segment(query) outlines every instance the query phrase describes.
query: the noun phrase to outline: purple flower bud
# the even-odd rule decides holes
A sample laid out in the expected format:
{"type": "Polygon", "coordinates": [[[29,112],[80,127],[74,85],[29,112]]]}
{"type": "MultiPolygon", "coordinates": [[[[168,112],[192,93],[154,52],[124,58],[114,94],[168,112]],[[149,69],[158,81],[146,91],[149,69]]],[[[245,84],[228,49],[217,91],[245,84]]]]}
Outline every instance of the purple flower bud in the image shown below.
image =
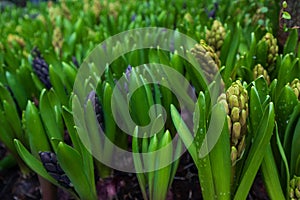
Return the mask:
{"type": "Polygon", "coordinates": [[[72,56],[72,61],[74,65],[78,68],[80,67],[80,66],[78,62],[78,61],[75,56],[72,56]]]}
{"type": "Polygon", "coordinates": [[[131,21],[135,21],[136,17],[136,14],[133,14],[131,17],[131,21]]]}
{"type": "Polygon", "coordinates": [[[35,47],[32,51],[32,54],[34,57],[32,64],[33,70],[42,83],[44,84],[47,89],[49,89],[53,86],[52,85],[50,81],[49,72],[49,67],[45,60],[44,59],[41,55],[40,51],[36,48],[35,47]]]}
{"type": "Polygon", "coordinates": [[[99,124],[103,131],[105,127],[104,124],[104,116],[102,107],[99,99],[95,91],[91,91],[88,96],[88,99],[91,101],[94,108],[95,113],[97,120],[99,124]]]}
{"type": "Polygon", "coordinates": [[[57,160],[56,155],[55,153],[51,152],[40,152],[39,155],[42,162],[47,172],[56,180],[57,180],[59,184],[66,188],[72,188],[73,186],[70,180],[60,166],[57,160]]]}

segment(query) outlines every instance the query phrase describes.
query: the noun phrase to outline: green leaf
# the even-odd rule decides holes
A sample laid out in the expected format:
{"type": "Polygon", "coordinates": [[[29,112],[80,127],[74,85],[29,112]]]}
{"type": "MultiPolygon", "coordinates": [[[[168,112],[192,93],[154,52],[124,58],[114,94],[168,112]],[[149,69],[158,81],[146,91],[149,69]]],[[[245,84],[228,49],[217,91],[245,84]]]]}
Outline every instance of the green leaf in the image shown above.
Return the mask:
{"type": "Polygon", "coordinates": [[[175,126],[178,133],[182,140],[192,157],[194,161],[198,160],[198,156],[197,149],[195,143],[193,143],[193,136],[192,134],[182,119],[175,106],[171,104],[171,114],[174,125],[175,126]]]}
{"type": "Polygon", "coordinates": [[[260,77],[254,81],[254,85],[256,89],[260,99],[261,104],[263,104],[268,98],[269,91],[267,82],[266,81],[263,77],[260,77]]]}
{"type": "MultiPolygon", "coordinates": [[[[90,99],[86,102],[85,115],[85,123],[87,128],[87,132],[85,133],[89,139],[90,143],[88,144],[92,146],[89,147],[90,150],[91,148],[93,152],[97,152],[99,155],[99,153],[104,151],[103,148],[103,142],[105,142],[101,140],[101,138],[99,130],[100,127],[97,120],[95,112],[94,107],[90,99]]],[[[105,156],[106,158],[106,154],[101,156],[105,156]]]]}
{"type": "MultiPolygon", "coordinates": [[[[134,166],[137,171],[141,171],[143,168],[143,166],[139,152],[138,135],[138,129],[136,126],[132,140],[132,146],[133,156],[134,166]]],[[[144,173],[136,173],[137,177],[143,196],[143,197],[145,200],[149,198],[147,198],[146,185],[146,177],[144,173]]]]}
{"type": "Polygon", "coordinates": [[[64,85],[66,85],[66,86],[68,90],[68,91],[72,91],[76,76],[77,72],[77,70],[75,68],[68,64],[64,62],[62,63],[63,67],[63,73],[65,74],[64,85]]]}
{"type": "MultiPolygon", "coordinates": [[[[28,65],[22,64],[16,71],[16,77],[18,81],[23,87],[25,89],[26,97],[29,98],[30,98],[35,95],[36,96],[38,96],[39,92],[35,86],[33,81],[31,77],[31,69],[28,65]]],[[[25,107],[24,107],[20,109],[25,109],[25,107]]],[[[23,106],[26,106],[26,102],[25,105],[23,106]]]]}
{"type": "Polygon", "coordinates": [[[170,164],[154,172],[154,181],[152,199],[166,199],[167,194],[170,180],[170,176],[172,168],[173,148],[172,139],[169,131],[166,131],[163,135],[159,142],[159,147],[156,159],[156,163],[159,163],[159,165],[164,165],[168,163],[170,163],[170,164]],[[165,178],[160,178],[163,177],[165,178]]]}
{"type": "Polygon", "coordinates": [[[290,140],[291,149],[291,153],[290,168],[290,172],[291,174],[299,176],[300,174],[300,169],[298,168],[297,167],[297,163],[300,153],[300,147],[299,149],[300,143],[300,119],[298,119],[298,121],[294,131],[293,138],[291,142],[290,140]]]}
{"type": "Polygon", "coordinates": [[[228,53],[230,50],[231,46],[231,42],[232,32],[229,30],[226,35],[225,38],[224,42],[221,48],[220,58],[221,62],[222,63],[226,63],[226,58],[227,60],[228,53]]]}
{"type": "Polygon", "coordinates": [[[51,84],[52,84],[54,89],[56,93],[63,105],[68,106],[68,97],[65,90],[62,79],[58,73],[51,64],[49,67],[49,73],[51,84]]]}
{"type": "MultiPolygon", "coordinates": [[[[70,127],[75,128],[77,129],[68,133],[73,134],[73,138],[70,134],[73,143],[73,139],[78,144],[77,148],[74,149],[79,152],[83,161],[82,161],[84,166],[85,172],[87,175],[87,177],[94,178],[94,167],[93,158],[90,152],[91,148],[89,145],[90,145],[89,136],[85,133],[88,133],[88,129],[86,127],[86,122],[84,121],[88,119],[85,115],[82,107],[77,96],[73,96],[73,112],[77,109],[76,115],[67,110],[67,108],[63,106],[64,109],[69,112],[69,117],[68,117],[70,121],[69,128],[71,131],[70,127]],[[74,121],[78,122],[75,124],[80,124],[79,126],[75,127],[75,125],[71,126],[76,122],[74,121]],[[74,116],[70,116],[71,113],[74,116]]],[[[95,112],[93,111],[92,115],[95,112]]],[[[75,144],[74,147],[76,147],[75,144]]]]}
{"type": "Polygon", "coordinates": [[[266,151],[267,146],[270,141],[272,134],[275,122],[275,116],[273,103],[270,103],[268,107],[266,108],[259,127],[257,130],[256,137],[255,137],[247,158],[245,162],[244,171],[243,169],[241,181],[234,197],[235,200],[246,199],[247,195],[249,192],[258,170],[260,166],[266,151]]]}
{"type": "Polygon", "coordinates": [[[140,73],[133,69],[131,73],[131,75],[129,85],[129,90],[132,94],[133,90],[134,92],[132,95],[130,99],[130,107],[132,111],[132,119],[139,123],[138,124],[143,126],[147,125],[150,121],[150,118],[148,114],[146,114],[149,110],[149,105],[147,99],[147,94],[144,86],[141,79],[140,73]],[[137,87],[138,89],[134,91],[135,90],[133,89],[137,87]]]}
{"type": "Polygon", "coordinates": [[[232,69],[234,68],[236,57],[237,52],[239,45],[241,32],[241,28],[239,24],[239,22],[236,26],[236,27],[232,36],[232,38],[230,44],[230,49],[226,58],[226,62],[221,62],[224,63],[225,63],[225,69],[223,78],[226,85],[229,85],[229,80],[232,74],[232,69]]]}
{"type": "Polygon", "coordinates": [[[176,70],[181,74],[184,74],[184,66],[182,60],[182,59],[175,50],[174,54],[172,54],[170,62],[170,66],[176,70]]]}
{"type": "Polygon", "coordinates": [[[284,8],[288,8],[286,7],[288,6],[286,1],[283,1],[282,3],[282,7],[284,8]]]}
{"type": "Polygon", "coordinates": [[[260,9],[261,13],[267,13],[268,11],[268,7],[261,7],[260,9]]]}
{"type": "Polygon", "coordinates": [[[230,146],[230,140],[229,136],[230,136],[227,124],[226,116],[223,104],[218,104],[212,108],[212,115],[211,120],[215,120],[209,125],[213,127],[210,133],[208,128],[207,136],[209,145],[211,145],[213,137],[217,137],[216,133],[221,130],[219,130],[218,126],[222,126],[221,133],[215,145],[209,154],[213,179],[214,179],[215,193],[217,199],[223,199],[229,200],[231,195],[230,196],[231,169],[230,146]],[[221,123],[223,120],[223,124],[221,123]]]}
{"type": "Polygon", "coordinates": [[[277,113],[280,113],[280,115],[276,115],[276,122],[277,120],[280,136],[282,141],[285,136],[283,135],[285,130],[286,130],[287,123],[292,112],[294,111],[295,107],[298,103],[297,97],[295,95],[293,91],[289,86],[285,86],[281,91],[279,95],[278,99],[275,105],[275,109],[277,113]]]}
{"type": "Polygon", "coordinates": [[[163,86],[162,85],[167,84],[169,83],[167,81],[164,77],[161,81],[162,83],[161,87],[160,88],[162,98],[161,102],[162,100],[162,106],[166,109],[167,117],[166,127],[174,127],[167,123],[173,123],[167,119],[171,119],[170,110],[170,106],[173,100],[173,95],[171,91],[167,88],[163,86]]]}
{"type": "Polygon", "coordinates": [[[205,145],[203,142],[205,138],[207,130],[206,125],[207,127],[206,108],[207,110],[205,99],[203,92],[200,92],[198,97],[196,110],[194,114],[194,122],[195,128],[194,130],[196,133],[193,144],[194,143],[195,144],[197,151],[197,155],[196,160],[194,160],[198,170],[198,174],[201,187],[202,193],[204,199],[211,199],[215,198],[215,191],[214,182],[209,154],[201,158],[198,156],[200,152],[201,146],[207,146],[207,140],[205,140],[205,145]]]}
{"type": "MultiPolygon", "coordinates": [[[[195,57],[195,56],[190,53],[187,54],[189,60],[194,61],[193,63],[189,63],[186,61],[184,62],[186,67],[185,67],[187,75],[188,75],[190,79],[192,84],[195,88],[196,92],[197,91],[205,90],[207,88],[207,84],[208,84],[205,78],[203,71],[200,67],[198,62],[195,57]]],[[[181,90],[179,91],[187,91],[184,89],[184,85],[179,84],[182,82],[178,82],[178,86],[176,80],[174,88],[177,88],[181,90]]],[[[167,80],[172,80],[173,77],[171,77],[166,72],[167,80]]]]}
{"type": "Polygon", "coordinates": [[[73,184],[76,191],[80,197],[80,199],[87,200],[96,200],[96,193],[94,179],[93,177],[87,177],[86,173],[84,168],[83,161],[78,151],[67,145],[62,142],[61,141],[58,145],[57,150],[57,158],[60,165],[73,184]]]}
{"type": "MultiPolygon", "coordinates": [[[[103,109],[105,129],[105,134],[108,139],[112,142],[115,140],[117,134],[116,133],[116,125],[111,109],[112,87],[111,89],[111,87],[107,82],[104,87],[103,104],[103,109]]],[[[104,152],[111,153],[113,152],[113,149],[110,149],[107,147],[111,146],[111,145],[104,143],[104,152]]],[[[107,155],[108,157],[112,157],[112,155],[107,155]]]]}
{"type": "Polygon", "coordinates": [[[260,63],[262,66],[266,66],[267,59],[268,47],[265,41],[260,40],[257,45],[256,57],[257,59],[256,63],[260,63]]]}
{"type": "Polygon", "coordinates": [[[73,32],[69,37],[67,41],[66,42],[67,45],[64,46],[68,47],[67,51],[71,54],[75,53],[74,52],[74,48],[76,43],[77,35],[77,33],[75,32],[73,32]]]}
{"type": "Polygon", "coordinates": [[[276,100],[276,95],[279,95],[275,93],[278,91],[276,91],[277,87],[278,80],[276,79],[274,79],[271,83],[269,87],[270,91],[271,98],[273,99],[273,102],[275,98],[276,100]]]}
{"type": "Polygon", "coordinates": [[[256,54],[257,47],[257,43],[256,38],[254,33],[252,31],[251,36],[251,42],[250,49],[247,53],[246,55],[247,65],[245,66],[253,66],[251,67],[255,66],[253,64],[254,59],[253,58],[256,54]]]}
{"type": "MultiPolygon", "coordinates": [[[[291,54],[286,54],[282,60],[281,65],[280,65],[277,79],[278,81],[277,87],[276,89],[277,95],[280,94],[281,90],[288,82],[292,81],[291,78],[292,77],[291,73],[293,68],[297,61],[294,57],[293,54],[289,53],[291,54]]],[[[278,97],[278,95],[275,100],[276,103],[278,97]]]]}
{"type": "Polygon", "coordinates": [[[284,149],[282,145],[278,131],[278,127],[276,123],[275,125],[276,139],[278,149],[282,159],[282,165],[283,167],[281,172],[281,176],[282,188],[287,188],[284,191],[286,195],[285,194],[287,200],[289,197],[289,187],[290,175],[289,170],[288,163],[284,149]]]}
{"type": "Polygon", "coordinates": [[[154,199],[153,197],[154,193],[155,183],[154,181],[156,164],[156,158],[157,154],[156,150],[158,149],[159,141],[156,133],[150,140],[150,143],[148,148],[148,152],[147,156],[144,156],[143,159],[145,163],[145,168],[147,165],[148,169],[148,178],[149,196],[150,200],[154,199]]]}
{"type": "Polygon", "coordinates": [[[286,42],[285,42],[284,46],[283,55],[285,55],[289,53],[295,53],[298,41],[298,30],[296,29],[292,29],[290,32],[286,42]]]}
{"type": "MultiPolygon", "coordinates": [[[[0,97],[2,101],[6,101],[9,103],[7,104],[14,105],[15,105],[14,101],[10,93],[9,92],[1,82],[0,83],[0,97]]],[[[15,108],[16,110],[16,106],[14,106],[15,108]]]]}
{"type": "Polygon", "coordinates": [[[261,169],[262,171],[265,184],[269,197],[272,199],[284,200],[285,198],[285,196],[282,189],[280,180],[279,175],[276,164],[273,154],[272,149],[270,144],[269,143],[267,149],[266,147],[266,152],[263,160],[262,163],[261,169]]]}
{"type": "Polygon", "coordinates": [[[40,91],[45,87],[42,82],[41,82],[37,76],[37,75],[32,72],[31,75],[31,77],[36,88],[40,91]]]}
{"type": "Polygon", "coordinates": [[[0,122],[1,130],[0,139],[3,144],[5,144],[6,148],[7,148],[15,155],[17,155],[13,141],[16,137],[14,133],[9,125],[9,124],[3,112],[4,111],[0,111],[0,122]]]}
{"type": "Polygon", "coordinates": [[[249,111],[249,117],[250,119],[252,132],[254,132],[255,133],[259,125],[260,121],[261,120],[257,120],[259,116],[259,119],[262,115],[263,109],[261,105],[260,99],[258,93],[258,92],[254,86],[252,86],[251,89],[250,94],[249,111]]]}
{"type": "Polygon", "coordinates": [[[39,160],[30,153],[18,139],[14,139],[14,143],[19,155],[30,168],[35,172],[47,180],[54,184],[58,186],[60,186],[55,179],[50,176],[44,167],[40,160],[39,160]]]}
{"type": "Polygon", "coordinates": [[[285,129],[284,130],[284,139],[281,133],[280,136],[281,143],[283,143],[284,151],[287,159],[290,163],[291,157],[292,145],[294,134],[300,115],[300,103],[298,103],[293,109],[293,111],[289,117],[287,125],[285,129]]]}
{"type": "Polygon", "coordinates": [[[74,120],[72,114],[72,112],[66,108],[64,105],[62,108],[62,115],[67,129],[72,142],[73,146],[76,150],[80,151],[81,148],[85,148],[81,146],[80,143],[78,134],[75,128],[74,120]]]}
{"type": "Polygon", "coordinates": [[[5,117],[12,130],[13,131],[15,136],[22,141],[24,141],[25,138],[24,137],[20,119],[16,109],[14,105],[9,104],[8,102],[4,100],[3,102],[3,106],[5,114],[5,117]]]}
{"type": "Polygon", "coordinates": [[[13,94],[15,97],[20,108],[24,108],[26,107],[27,99],[27,95],[25,91],[26,91],[23,87],[23,86],[17,79],[16,75],[11,73],[7,71],[6,72],[6,76],[9,86],[13,93],[13,94]]]}
{"type": "Polygon", "coordinates": [[[44,130],[44,128],[37,109],[35,105],[32,102],[28,101],[25,112],[25,121],[26,133],[28,134],[30,147],[31,151],[34,156],[39,157],[38,153],[41,151],[50,151],[50,147],[48,141],[48,139],[44,130]]]}
{"type": "Polygon", "coordinates": [[[157,48],[157,51],[160,62],[158,63],[165,65],[170,66],[170,63],[169,59],[170,60],[167,54],[165,53],[167,52],[165,52],[159,48],[157,48]]]}
{"type": "MultiPolygon", "coordinates": [[[[49,92],[45,89],[43,89],[40,96],[39,106],[40,110],[41,117],[44,123],[48,138],[53,138],[58,139],[62,141],[64,140],[63,135],[64,130],[63,130],[60,104],[54,91],[55,90],[50,90],[49,92]],[[55,113],[58,112],[57,114],[55,113]]],[[[53,145],[52,146],[56,151],[56,145],[51,144],[53,145]]]]}
{"type": "Polygon", "coordinates": [[[282,13],[282,18],[287,19],[285,20],[290,20],[291,18],[291,16],[288,12],[284,11],[282,13]]]}

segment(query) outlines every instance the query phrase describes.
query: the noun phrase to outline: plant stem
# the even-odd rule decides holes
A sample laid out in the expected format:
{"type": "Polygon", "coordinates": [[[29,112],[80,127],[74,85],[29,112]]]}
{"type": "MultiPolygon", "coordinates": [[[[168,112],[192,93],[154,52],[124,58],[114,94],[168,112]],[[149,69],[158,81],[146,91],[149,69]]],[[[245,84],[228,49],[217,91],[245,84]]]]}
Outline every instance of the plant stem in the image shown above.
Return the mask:
{"type": "Polygon", "coordinates": [[[43,200],[56,200],[57,198],[57,187],[42,177],[38,175],[39,182],[40,182],[42,197],[43,200]]]}

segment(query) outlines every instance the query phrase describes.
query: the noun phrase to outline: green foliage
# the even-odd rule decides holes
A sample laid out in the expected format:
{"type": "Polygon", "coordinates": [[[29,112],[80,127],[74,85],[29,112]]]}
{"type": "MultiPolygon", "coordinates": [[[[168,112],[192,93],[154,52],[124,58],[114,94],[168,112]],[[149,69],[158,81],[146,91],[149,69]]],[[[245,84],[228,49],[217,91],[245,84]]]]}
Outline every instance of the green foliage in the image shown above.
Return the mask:
{"type": "MultiPolygon", "coordinates": [[[[53,152],[57,157],[57,161],[71,182],[72,188],[65,188],[77,199],[97,199],[95,172],[103,178],[112,175],[113,169],[93,157],[85,142],[89,142],[108,161],[114,157],[110,142],[125,150],[132,150],[134,167],[140,172],[137,176],[144,199],[165,199],[174,179],[180,159],[180,153],[184,144],[197,168],[203,199],[246,199],[257,173],[261,170],[270,199],[283,199],[289,197],[290,181],[294,176],[300,176],[300,159],[299,155],[300,131],[300,110],[299,101],[291,85],[293,80],[300,77],[300,54],[298,29],[288,29],[289,34],[284,45],[278,47],[277,41],[278,19],[295,20],[293,16],[285,10],[292,5],[283,0],[281,14],[279,3],[273,0],[209,1],[143,1],[139,2],[119,0],[99,2],[94,0],[68,2],[28,4],[26,9],[14,7],[1,9],[0,40],[0,139],[11,153],[0,162],[0,171],[17,163],[25,175],[31,170],[58,187],[64,187],[47,171],[40,158],[40,152],[53,152]],[[208,38],[211,44],[217,44],[216,50],[221,62],[218,71],[224,83],[219,84],[217,75],[208,85],[204,76],[205,72],[199,73],[193,65],[197,64],[190,49],[178,48],[174,51],[167,52],[158,46],[129,52],[107,65],[103,75],[98,75],[98,63],[89,63],[85,59],[99,43],[112,36],[121,32],[142,27],[162,27],[180,32],[192,38],[197,43],[208,38]],[[231,165],[232,149],[229,126],[222,104],[216,102],[217,97],[237,80],[241,80],[249,95],[249,116],[246,123],[245,149],[235,165],[231,165]],[[73,93],[74,83],[84,61],[89,64],[89,69],[97,84],[92,88],[94,96],[87,95],[83,107],[81,98],[73,93]],[[34,47],[38,49],[47,66],[51,88],[47,89],[32,65],[35,58],[33,51],[34,47]],[[185,78],[188,82],[170,81],[176,79],[161,67],[154,71],[148,63],[155,63],[169,66],[185,78]],[[122,128],[117,126],[112,110],[113,106],[122,119],[130,118],[139,127],[133,127],[126,119],[123,124],[133,133],[129,137],[122,128]],[[186,109],[193,110],[193,131],[184,120],[184,109],[180,110],[180,100],[188,105],[186,109]],[[258,64],[269,73],[270,83],[261,76],[254,76],[253,68],[258,64]],[[123,75],[126,79],[122,89],[128,90],[126,94],[119,93],[113,100],[113,93],[118,86],[117,82],[123,75]],[[192,101],[187,93],[187,83],[191,83],[196,102],[192,101]],[[215,18],[222,27],[221,36],[213,27],[215,18]],[[97,105],[102,109],[101,122],[97,121],[100,113],[96,113],[96,96],[99,101],[97,105]],[[109,140],[102,141],[100,135],[90,133],[98,133],[100,127],[109,140]],[[152,134],[142,131],[141,127],[151,125],[152,134]],[[179,135],[177,146],[167,147],[179,135]],[[73,116],[74,107],[78,108],[81,116],[73,116]],[[195,62],[190,63],[179,55],[183,54],[195,62]],[[154,168],[162,163],[168,163],[159,169],[154,168]],[[222,85],[225,89],[219,92],[218,85],[222,85]],[[151,153],[150,158],[139,153],[151,153]],[[223,43],[217,43],[214,38],[221,39],[223,43]],[[129,97],[128,92],[138,88],[129,97]],[[77,128],[78,122],[85,125],[77,128]],[[143,169],[153,169],[145,173],[143,169]],[[216,139],[212,133],[218,133],[216,139]],[[169,88],[176,88],[176,93],[169,88]]],[[[123,47],[120,43],[107,51],[102,50],[100,56],[106,59],[114,51],[121,51],[123,47]]],[[[151,39],[148,35],[139,35],[139,41],[146,42],[160,39],[159,34],[151,39]]],[[[87,88],[87,81],[82,83],[82,90],[87,88]]],[[[174,36],[174,47],[179,44],[174,36]]],[[[129,39],[128,44],[133,45],[129,39]]]]}

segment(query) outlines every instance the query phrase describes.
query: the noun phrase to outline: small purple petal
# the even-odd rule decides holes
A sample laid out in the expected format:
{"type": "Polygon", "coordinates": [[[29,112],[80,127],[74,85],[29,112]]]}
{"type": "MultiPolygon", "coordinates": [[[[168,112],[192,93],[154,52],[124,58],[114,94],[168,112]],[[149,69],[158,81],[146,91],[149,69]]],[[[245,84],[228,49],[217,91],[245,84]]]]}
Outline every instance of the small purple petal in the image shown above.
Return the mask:
{"type": "Polygon", "coordinates": [[[136,14],[133,14],[131,17],[131,21],[135,21],[136,17],[136,14]]]}

